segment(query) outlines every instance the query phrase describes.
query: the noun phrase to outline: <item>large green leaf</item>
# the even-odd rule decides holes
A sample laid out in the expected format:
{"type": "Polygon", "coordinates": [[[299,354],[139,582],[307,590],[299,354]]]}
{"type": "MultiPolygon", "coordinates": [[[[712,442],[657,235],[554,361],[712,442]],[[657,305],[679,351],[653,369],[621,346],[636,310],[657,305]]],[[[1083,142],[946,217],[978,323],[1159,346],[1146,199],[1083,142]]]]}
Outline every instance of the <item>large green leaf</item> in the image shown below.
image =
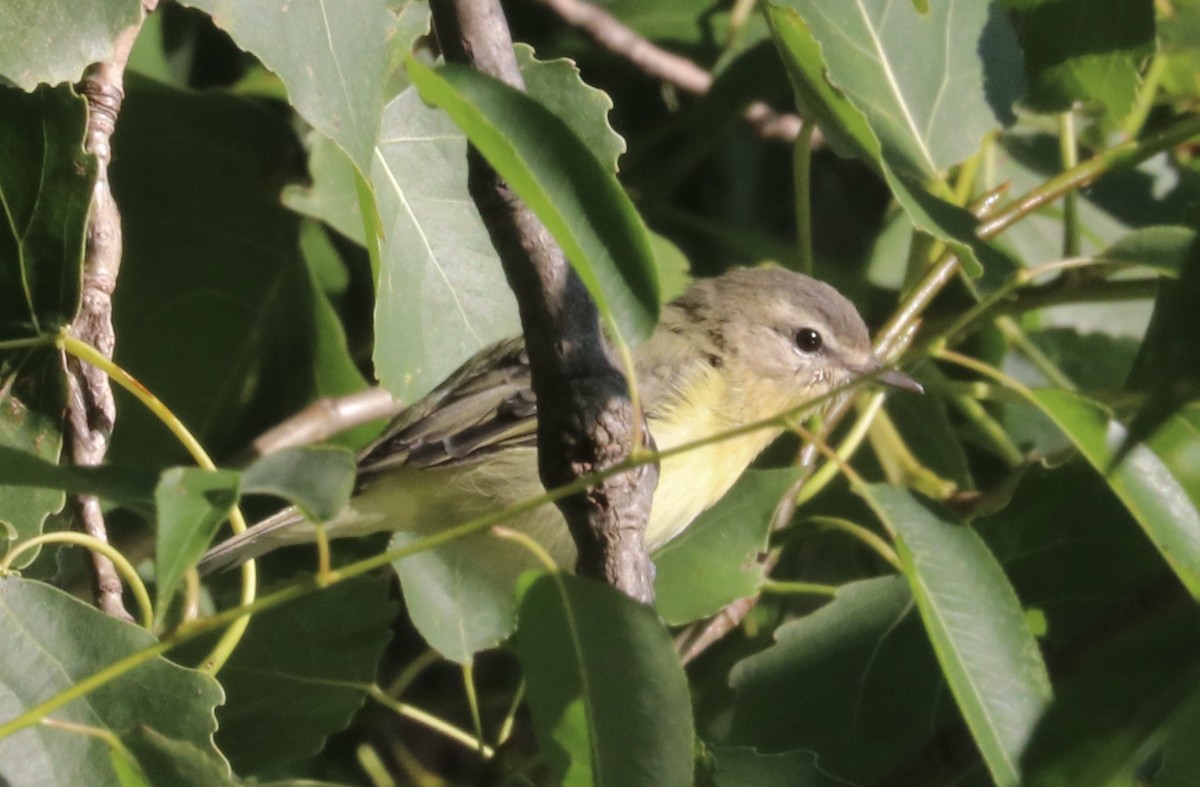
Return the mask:
{"type": "Polygon", "coordinates": [[[409,75],[425,99],[445,110],[489,162],[544,223],[563,250],[601,311],[630,343],[645,339],[656,323],[659,298],[648,231],[619,183],[562,120],[526,94],[465,67],[445,66],[435,71],[409,58],[409,75]]]}
{"type": "Polygon", "coordinates": [[[173,468],[164,473],[155,491],[157,522],[156,554],[157,582],[156,609],[163,613],[188,566],[193,566],[206,549],[237,499],[240,474],[230,471],[212,471],[195,468],[173,468]]]}
{"type": "Polygon", "coordinates": [[[667,631],[650,609],[601,584],[567,574],[535,575],[522,594],[519,626],[515,643],[525,677],[528,701],[543,756],[561,784],[625,787],[692,784],[693,723],[687,682],[667,631]]]}
{"type": "Polygon", "coordinates": [[[10,0],[0,5],[0,76],[31,92],[40,82],[53,85],[63,82],[77,82],[89,64],[110,60],[119,32],[137,24],[142,16],[142,0],[98,0],[82,4],[69,0],[10,0]]]}
{"type": "Polygon", "coordinates": [[[952,703],[946,702],[945,687],[914,608],[912,597],[902,577],[883,577],[842,585],[835,600],[808,616],[785,623],[776,630],[774,645],[738,662],[728,677],[735,694],[729,714],[723,714],[713,731],[718,743],[752,747],[765,754],[799,750],[815,752],[821,771],[845,782],[860,784],[885,783],[894,770],[915,758],[936,731],[957,719],[952,703]]]}
{"type": "Polygon", "coordinates": [[[378,133],[389,62],[389,36],[395,21],[384,0],[361,0],[351,3],[330,3],[308,1],[279,3],[272,0],[191,0],[187,3],[211,14],[215,23],[227,32],[239,46],[255,55],[285,82],[292,107],[313,126],[339,144],[363,174],[369,172],[378,133]]]}
{"type": "MultiPolygon", "coordinates": [[[[0,716],[5,722],[126,656],[158,643],[145,629],[109,617],[61,591],[41,583],[10,577],[0,579],[0,628],[5,631],[4,655],[0,660],[0,716]]],[[[157,657],[137,667],[51,714],[57,720],[107,730],[136,752],[142,737],[148,734],[189,748],[227,778],[228,766],[213,745],[214,710],[224,697],[220,687],[212,678],[157,657]]],[[[107,746],[97,738],[37,724],[0,740],[0,779],[9,784],[118,785],[107,746]]],[[[171,778],[151,762],[138,758],[153,783],[200,787],[211,782],[171,778]]]]}
{"type": "Polygon", "coordinates": [[[923,183],[974,153],[985,134],[1015,121],[1011,104],[1021,95],[1020,53],[1008,22],[991,4],[968,0],[946,0],[932,4],[929,13],[919,13],[911,4],[886,0],[849,0],[832,4],[815,0],[786,0],[772,5],[792,7],[802,16],[822,52],[828,78],[862,113],[879,142],[884,160],[901,176],[923,183]]]}
{"type": "Polygon", "coordinates": [[[328,736],[344,728],[362,703],[368,687],[374,682],[381,654],[391,638],[391,625],[397,609],[389,599],[387,585],[373,578],[355,578],[254,617],[238,647],[219,675],[229,699],[218,711],[217,741],[239,774],[246,775],[272,763],[282,763],[319,751],[328,736]]]}
{"type": "Polygon", "coordinates": [[[1185,488],[1162,460],[1146,445],[1132,447],[1120,465],[1112,467],[1116,452],[1125,440],[1126,430],[1097,404],[1070,392],[1049,389],[1032,392],[1033,401],[1066,435],[1094,468],[1105,475],[1110,485],[1193,596],[1200,596],[1200,514],[1185,488]]]}
{"type": "Polygon", "coordinates": [[[1108,115],[1119,118],[1132,108],[1139,85],[1139,71],[1143,61],[1155,48],[1154,6],[1143,0],[1003,0],[1011,12],[1025,58],[1025,70],[1029,81],[1028,106],[1046,112],[1063,112],[1077,104],[1097,105],[1108,115]]]}
{"type": "Polygon", "coordinates": [[[813,753],[800,751],[775,754],[761,754],[750,748],[719,748],[712,751],[716,761],[713,776],[714,787],[831,787],[844,783],[822,772],[813,753]]]}
{"type": "Polygon", "coordinates": [[[0,226],[0,339],[52,332],[74,317],[80,293],[86,222],[96,170],[95,159],[83,151],[87,103],[67,88],[43,87],[28,95],[15,88],[0,86],[0,204],[6,219],[0,226]]]}
{"type": "MultiPolygon", "coordinates": [[[[118,362],[133,373],[185,422],[215,457],[242,448],[252,436],[320,396],[348,393],[362,384],[347,373],[348,356],[339,326],[325,319],[327,306],[316,295],[299,246],[299,217],[279,205],[278,191],[292,171],[297,144],[285,118],[259,104],[220,93],[186,93],[129,77],[120,128],[114,138],[113,186],[123,215],[125,251],[114,307],[118,362]]],[[[119,463],[182,463],[187,461],[175,440],[144,408],[125,397],[119,403],[121,426],[115,431],[110,459],[119,463]]]]}
{"type": "Polygon", "coordinates": [[[487,232],[467,189],[466,139],[446,115],[423,104],[414,88],[403,92],[385,108],[379,145],[371,174],[383,230],[376,301],[374,362],[381,384],[397,397],[410,401],[431,389],[468,357],[487,344],[520,331],[516,305],[487,232]]]}
{"type": "Polygon", "coordinates": [[[344,507],[354,489],[356,474],[355,456],[346,449],[328,446],[308,446],[284,449],[259,458],[246,468],[243,474],[241,488],[243,494],[268,494],[280,497],[299,507],[310,520],[321,521],[331,519],[344,507]]]}
{"type": "MultiPolygon", "coordinates": [[[[62,492],[95,495],[111,502],[116,502],[148,515],[153,514],[153,491],[158,476],[153,470],[134,466],[112,465],[93,467],[80,467],[53,463],[49,457],[39,456],[29,445],[13,446],[0,444],[0,487],[4,488],[4,501],[0,505],[0,511],[13,511],[20,513],[30,501],[21,499],[21,488],[55,490],[54,496],[45,499],[49,501],[57,499],[61,508],[62,492]]],[[[22,535],[33,535],[31,526],[17,528],[22,535]]],[[[24,439],[38,439],[39,432],[24,433],[24,439]]],[[[14,515],[13,523],[25,523],[14,515]]],[[[13,407],[18,403],[10,400],[8,406],[13,407]]],[[[36,513],[39,509],[35,507],[28,511],[36,513]]],[[[22,433],[17,431],[17,437],[21,439],[22,433]]]]}
{"type": "Polygon", "coordinates": [[[781,470],[749,471],[721,501],[698,518],[685,532],[654,554],[656,607],[668,624],[677,625],[716,613],[730,602],[756,593],[764,578],[763,567],[757,558],[766,551],[773,514],[782,497],[798,478],[798,470],[791,468],[781,470]]]}
{"type": "Polygon", "coordinates": [[[1050,697],[1049,677],[1018,600],[1003,571],[980,537],[946,511],[922,500],[903,488],[870,484],[861,493],[896,536],[896,548],[942,670],[996,784],[1016,786],[1020,781],[1019,758],[1036,722],[1050,697]]]}

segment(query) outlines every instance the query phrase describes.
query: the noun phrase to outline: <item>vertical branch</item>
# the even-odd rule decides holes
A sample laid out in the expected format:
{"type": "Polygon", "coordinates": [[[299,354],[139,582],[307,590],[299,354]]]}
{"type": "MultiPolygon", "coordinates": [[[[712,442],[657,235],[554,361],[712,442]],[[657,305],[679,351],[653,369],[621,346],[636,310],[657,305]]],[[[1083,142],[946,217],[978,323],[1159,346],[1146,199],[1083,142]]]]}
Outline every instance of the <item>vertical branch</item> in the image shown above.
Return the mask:
{"type": "MultiPolygon", "coordinates": [[[[528,349],[538,410],[539,469],[546,488],[562,486],[583,475],[611,467],[629,457],[635,418],[626,383],[605,342],[596,308],[584,286],[545,227],[473,147],[469,152],[469,187],[516,296],[528,349]]],[[[643,539],[658,468],[644,465],[611,478],[559,503],[578,549],[578,572],[600,578],[637,600],[652,601],[654,568],[645,550],[643,539]]],[[[521,90],[525,86],[513,52],[511,34],[497,0],[435,0],[431,3],[438,39],[447,61],[463,63],[521,90]]]]}
{"type": "MultiPolygon", "coordinates": [[[[110,60],[91,66],[77,88],[89,103],[85,149],[97,158],[97,174],[88,223],[82,287],[81,308],[69,330],[72,335],[97,348],[106,358],[112,358],[115,342],[112,321],[112,295],[116,285],[122,253],[122,236],[119,212],[112,195],[108,178],[108,166],[111,160],[111,138],[123,99],[123,75],[132,47],[141,28],[141,21],[119,33],[110,60]]],[[[101,465],[107,451],[116,415],[112,391],[106,374],[69,356],[66,361],[67,375],[69,440],[72,460],[77,466],[101,465]]],[[[110,559],[96,552],[91,553],[96,576],[98,605],[109,616],[132,619],[122,603],[122,583],[110,559]]],[[[98,499],[91,495],[78,495],[76,502],[84,531],[107,542],[106,527],[98,499]]],[[[144,10],[152,11],[158,0],[143,0],[144,10]]]]}

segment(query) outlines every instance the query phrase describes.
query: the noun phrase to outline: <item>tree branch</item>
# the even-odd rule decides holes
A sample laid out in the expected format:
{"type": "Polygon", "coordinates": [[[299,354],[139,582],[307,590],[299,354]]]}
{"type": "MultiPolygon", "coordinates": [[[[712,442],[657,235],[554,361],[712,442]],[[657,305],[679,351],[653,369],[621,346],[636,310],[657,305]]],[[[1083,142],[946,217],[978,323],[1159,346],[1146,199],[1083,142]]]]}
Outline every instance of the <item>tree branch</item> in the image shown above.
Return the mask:
{"type": "MultiPolygon", "coordinates": [[[[560,487],[587,473],[610,467],[629,456],[635,419],[624,376],[612,358],[602,333],[597,310],[585,288],[542,223],[472,147],[469,151],[469,187],[518,301],[532,372],[533,387],[538,405],[539,470],[546,488],[560,487]]],[[[644,466],[601,482],[583,494],[559,502],[579,552],[577,571],[603,580],[643,603],[652,601],[654,568],[644,548],[643,535],[657,478],[657,467],[644,466]]],[[[463,63],[519,89],[524,89],[506,20],[497,0],[434,0],[431,4],[438,39],[447,61],[463,63]]]]}
{"type": "MultiPolygon", "coordinates": [[[[661,48],[638,34],[597,5],[579,0],[536,0],[601,47],[627,60],[648,75],[695,95],[708,93],[714,78],[709,72],[690,60],[661,48]]],[[[742,116],[759,137],[790,142],[797,138],[803,126],[803,121],[798,115],[778,112],[763,101],[754,101],[746,108],[742,116]]],[[[821,138],[814,137],[813,145],[820,146],[821,138]]]]}
{"type": "MultiPolygon", "coordinates": [[[[89,102],[85,149],[97,158],[97,172],[88,224],[80,310],[69,329],[72,335],[93,346],[110,359],[116,343],[112,323],[112,295],[116,285],[122,254],[122,236],[120,215],[109,185],[108,168],[111,158],[111,138],[123,99],[123,77],[128,58],[142,25],[142,20],[118,34],[111,59],[92,66],[76,88],[89,102]]],[[[108,378],[102,371],[68,356],[65,362],[67,371],[69,439],[72,461],[79,466],[95,466],[104,462],[116,416],[115,404],[108,378]]],[[[96,578],[98,607],[109,616],[133,620],[123,603],[121,580],[110,560],[97,552],[91,552],[96,578]]],[[[107,543],[106,527],[98,499],[91,495],[78,495],[76,502],[84,531],[107,543]]],[[[151,12],[157,4],[157,0],[143,0],[144,11],[151,12]]]]}

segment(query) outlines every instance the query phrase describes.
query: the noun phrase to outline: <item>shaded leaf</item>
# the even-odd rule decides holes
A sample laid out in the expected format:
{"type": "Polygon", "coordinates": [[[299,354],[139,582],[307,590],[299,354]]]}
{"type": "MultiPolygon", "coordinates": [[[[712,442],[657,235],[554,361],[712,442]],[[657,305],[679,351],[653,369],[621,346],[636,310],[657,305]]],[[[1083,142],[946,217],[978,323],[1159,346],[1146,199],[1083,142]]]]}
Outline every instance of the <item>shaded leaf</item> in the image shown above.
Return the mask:
{"type": "Polygon", "coordinates": [[[235,0],[190,0],[187,4],[210,13],[218,26],[227,31],[238,46],[254,54],[268,68],[280,76],[287,88],[290,103],[302,117],[341,146],[362,173],[369,173],[378,132],[389,60],[388,39],[395,21],[383,0],[369,0],[331,5],[321,2],[239,2],[235,0]]]}
{"type": "Polygon", "coordinates": [[[155,492],[157,535],[155,553],[157,588],[156,610],[164,611],[188,567],[194,565],[206,549],[237,499],[240,475],[232,471],[212,471],[195,468],[174,468],[164,472],[155,492]]]}
{"type": "Polygon", "coordinates": [[[218,712],[217,742],[238,773],[246,774],[319,751],[328,736],[346,727],[363,701],[368,687],[374,682],[381,653],[391,638],[390,626],[397,610],[389,599],[386,584],[372,578],[355,578],[303,597],[253,618],[245,635],[219,676],[229,698],[218,712]]]}
{"type": "Polygon", "coordinates": [[[877,484],[863,487],[860,492],[896,536],[896,547],[926,629],[953,694],[996,783],[1013,786],[1020,782],[1019,757],[1050,695],[1049,677],[1034,639],[1026,623],[1019,600],[994,557],[974,531],[954,519],[950,513],[916,497],[909,490],[877,484]]]}
{"type": "Polygon", "coordinates": [[[780,470],[748,471],[727,495],[654,555],[656,607],[668,625],[679,625],[716,613],[730,602],[755,594],[765,577],[759,557],[766,552],[772,517],[780,499],[800,476],[796,467],[780,470]]]}
{"type": "Polygon", "coordinates": [[[243,494],[270,494],[284,499],[300,508],[308,519],[319,522],[331,519],[344,508],[354,489],[356,477],[355,456],[348,450],[330,446],[306,446],[280,450],[257,459],[243,471],[241,489],[243,494]]]}
{"type": "Polygon", "coordinates": [[[775,644],[737,663],[728,679],[735,693],[729,717],[720,725],[719,744],[752,747],[764,754],[801,750],[814,752],[821,771],[835,778],[857,784],[884,783],[893,770],[915,757],[936,730],[957,719],[952,703],[946,701],[945,688],[913,604],[913,600],[902,577],[885,577],[844,584],[833,601],[806,617],[784,623],[775,630],[775,644]]]}
{"type": "MultiPolygon", "coordinates": [[[[153,491],[158,477],[153,470],[134,467],[109,465],[94,467],[82,467],[54,464],[27,450],[0,445],[0,486],[5,487],[4,502],[20,510],[22,488],[56,490],[53,499],[61,500],[63,492],[95,495],[103,499],[120,503],[151,517],[153,513],[153,491]]],[[[31,529],[27,532],[22,528],[26,535],[32,535],[31,529]]]]}
{"type": "Polygon", "coordinates": [[[1137,0],[1005,0],[1004,4],[1010,8],[1025,59],[1025,71],[1030,85],[1025,103],[1035,110],[1046,112],[1062,112],[1079,103],[1099,105],[1111,119],[1118,119],[1132,108],[1138,86],[1140,62],[1156,48],[1153,4],[1137,0]]]}
{"type": "MultiPolygon", "coordinates": [[[[324,221],[343,235],[365,246],[364,227],[357,191],[357,174],[352,161],[330,138],[314,130],[307,137],[309,175],[312,182],[306,185],[291,184],[285,187],[282,194],[283,204],[300,213],[324,221]]],[[[380,135],[386,138],[388,134],[386,126],[380,135]]]]}
{"type": "MultiPolygon", "coordinates": [[[[140,22],[143,13],[141,0],[98,0],[81,5],[71,0],[10,0],[0,5],[0,76],[31,92],[40,83],[55,85],[62,82],[78,82],[89,64],[110,60],[119,32],[140,22]]],[[[0,117],[11,117],[5,112],[0,112],[0,117]]]]}
{"type": "Polygon", "coordinates": [[[1029,786],[1044,787],[1053,785],[1106,784],[1131,764],[1138,751],[1200,687],[1200,614],[1194,606],[1186,604],[1123,632],[1088,657],[1056,691],[1056,696],[1039,725],[1021,762],[1029,786]]]}
{"type": "Polygon", "coordinates": [[[1183,583],[1194,596],[1200,595],[1200,514],[1186,491],[1159,457],[1144,445],[1132,447],[1120,465],[1113,465],[1116,452],[1126,439],[1126,430],[1097,404],[1069,392],[1057,390],[1032,391],[1033,401],[1067,436],[1093,467],[1103,474],[1114,491],[1135,518],[1183,583]]]}
{"type": "Polygon", "coordinates": [[[712,752],[717,762],[713,781],[716,787],[830,787],[844,783],[829,776],[821,771],[812,752],[795,751],[776,754],[761,754],[749,748],[717,748],[712,752]]]}
{"type": "Polygon", "coordinates": [[[447,112],[489,162],[545,224],[581,278],[600,311],[628,341],[636,343],[650,334],[656,322],[659,302],[648,231],[621,186],[562,120],[523,93],[465,67],[445,66],[434,71],[409,58],[409,75],[424,97],[447,112]]]}
{"type": "Polygon", "coordinates": [[[692,783],[692,716],[686,680],[668,633],[651,610],[604,585],[565,574],[534,575],[522,593],[520,619],[515,645],[525,675],[528,701],[542,753],[562,785],[608,785],[629,787],[692,783]]]}
{"type": "Polygon", "coordinates": [[[1105,260],[1147,267],[1165,276],[1179,276],[1192,255],[1197,239],[1197,232],[1194,228],[1182,226],[1156,226],[1135,229],[1101,252],[1099,256],[1105,260]]]}
{"type": "MultiPolygon", "coordinates": [[[[7,721],[126,656],[157,644],[157,640],[142,628],[109,617],[65,593],[40,583],[11,577],[0,579],[0,626],[5,632],[5,658],[0,659],[0,717],[7,721]]],[[[211,742],[216,726],[214,709],[224,696],[219,685],[210,677],[160,658],[152,659],[53,713],[60,720],[108,730],[135,752],[137,738],[151,731],[163,739],[189,746],[221,773],[228,774],[228,767],[211,742]]],[[[111,763],[108,746],[96,738],[35,725],[0,740],[0,779],[12,784],[84,784],[105,787],[120,783],[111,763]]]]}
{"type": "Polygon", "coordinates": [[[52,333],[74,317],[80,296],[86,222],[96,170],[95,159],[83,151],[87,103],[69,89],[42,87],[30,95],[0,84],[0,205],[7,220],[0,225],[0,339],[52,333]]]}

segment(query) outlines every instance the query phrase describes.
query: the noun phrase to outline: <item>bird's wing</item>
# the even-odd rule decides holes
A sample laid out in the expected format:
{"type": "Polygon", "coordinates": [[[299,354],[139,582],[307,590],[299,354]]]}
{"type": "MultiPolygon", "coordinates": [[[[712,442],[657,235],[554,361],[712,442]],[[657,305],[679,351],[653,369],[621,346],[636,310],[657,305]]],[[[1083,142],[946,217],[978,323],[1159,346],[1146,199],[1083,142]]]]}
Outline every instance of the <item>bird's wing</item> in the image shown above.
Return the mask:
{"type": "Polygon", "coordinates": [[[500,342],[480,351],[433,391],[397,416],[378,439],[364,450],[359,459],[360,481],[397,465],[420,467],[463,465],[476,461],[501,448],[536,444],[536,404],[531,385],[531,376],[523,339],[519,337],[500,342]]]}

